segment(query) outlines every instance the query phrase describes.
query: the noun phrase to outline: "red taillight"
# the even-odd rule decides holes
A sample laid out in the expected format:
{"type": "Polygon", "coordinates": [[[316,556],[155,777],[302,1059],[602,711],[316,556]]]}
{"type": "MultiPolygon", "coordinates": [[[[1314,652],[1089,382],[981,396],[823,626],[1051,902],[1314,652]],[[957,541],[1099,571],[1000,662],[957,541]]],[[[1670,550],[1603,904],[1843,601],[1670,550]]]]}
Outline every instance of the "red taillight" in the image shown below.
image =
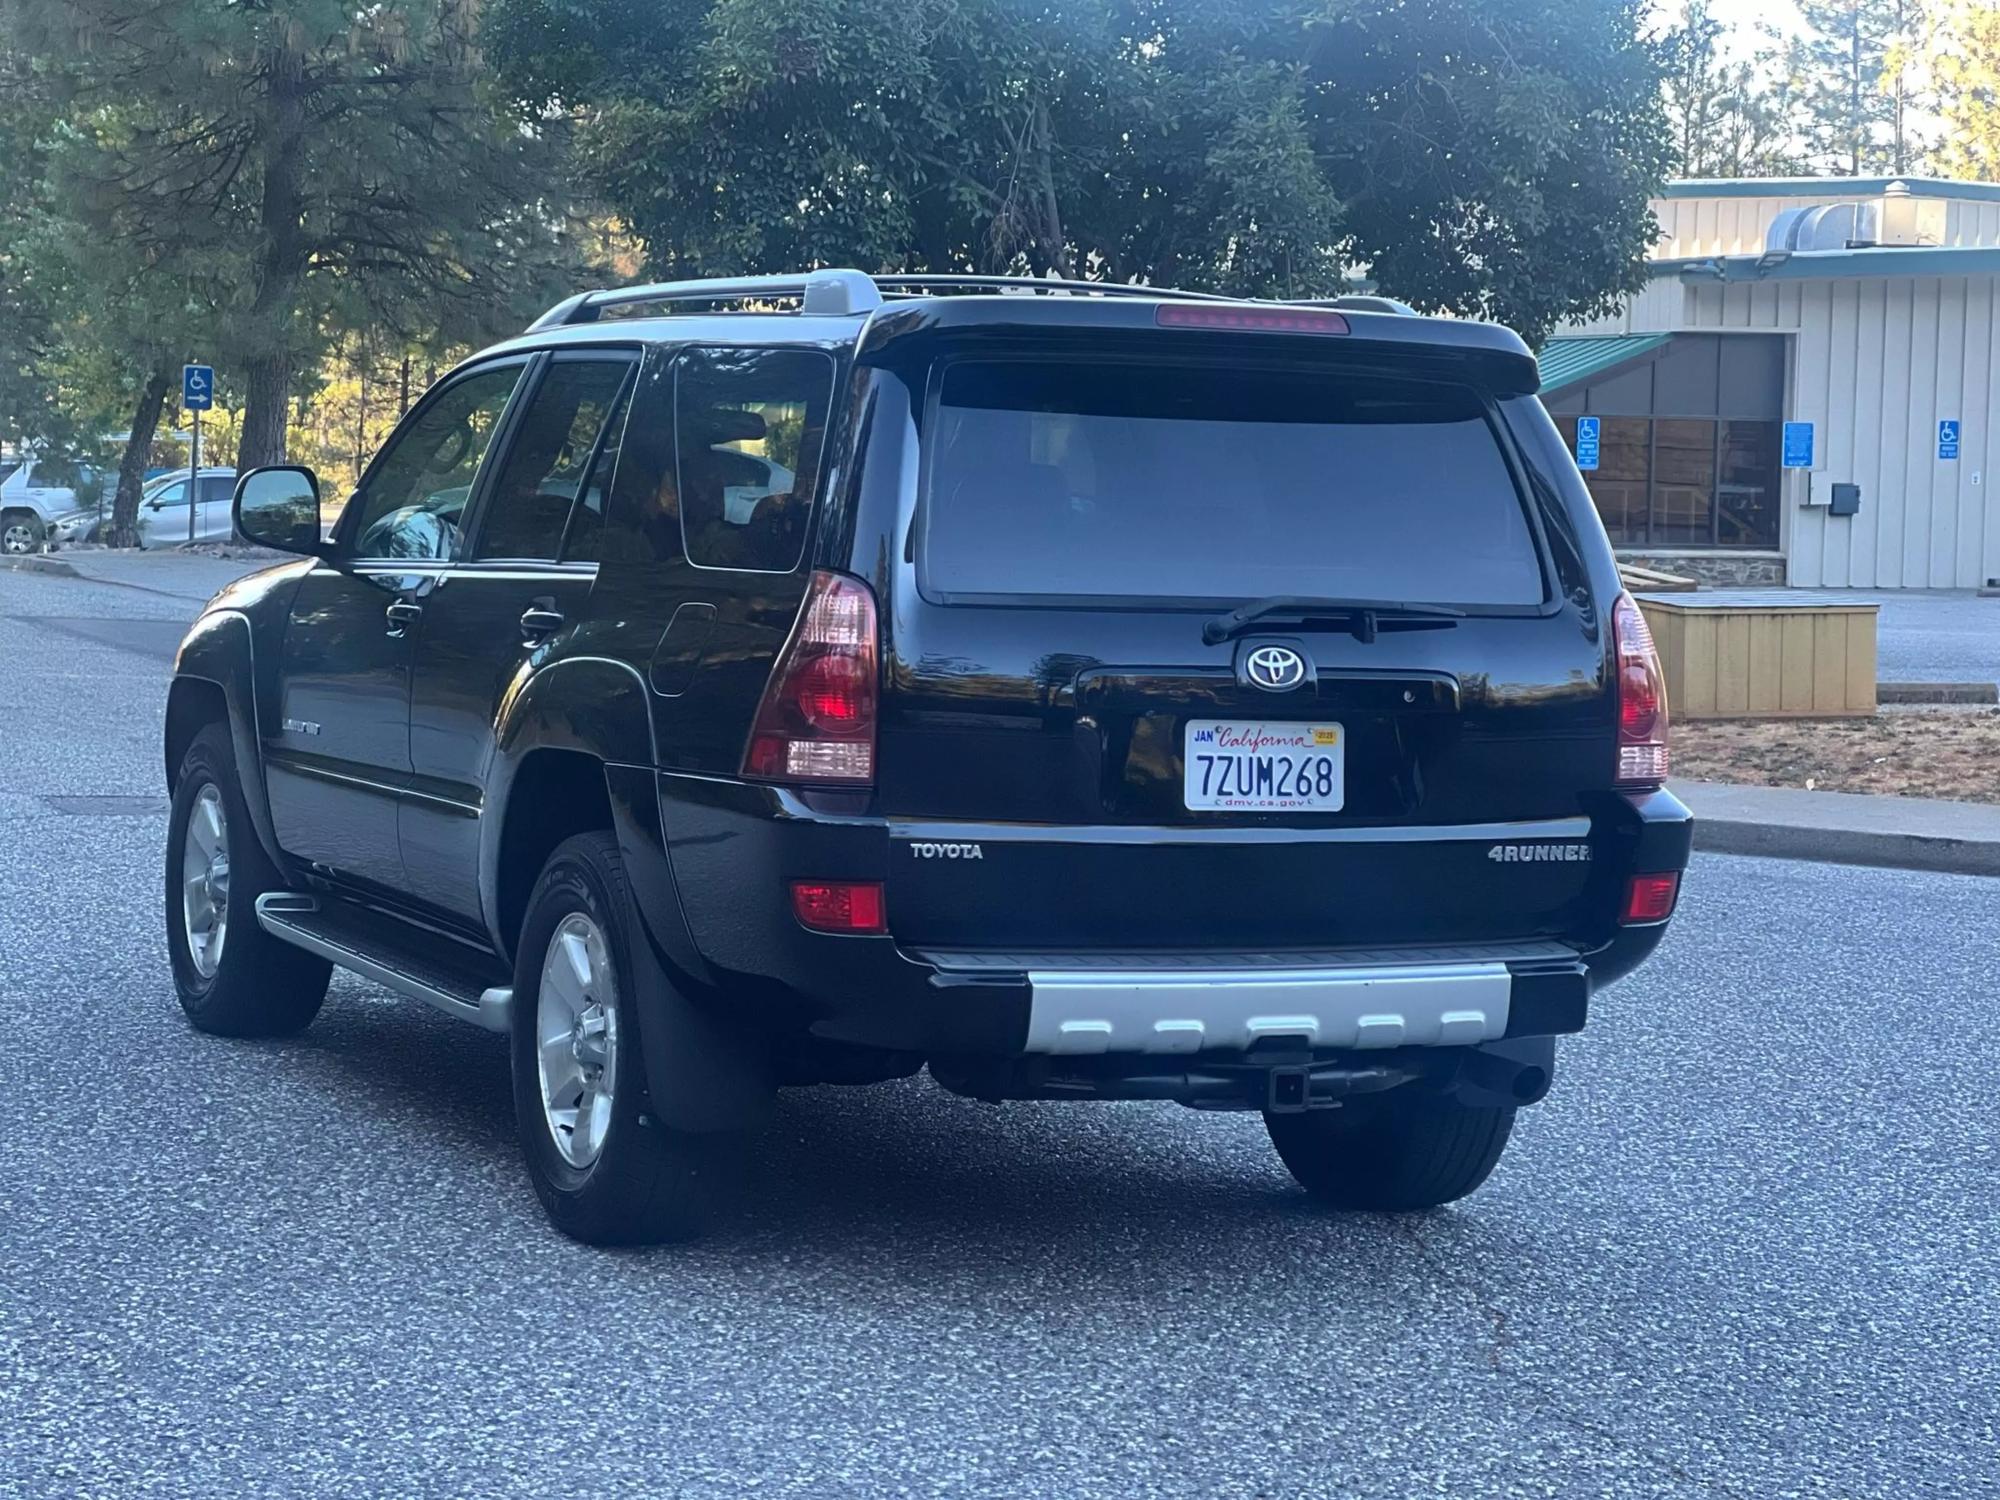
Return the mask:
{"type": "Polygon", "coordinates": [[[794,882],[791,888],[793,909],[798,922],[814,931],[854,935],[873,935],[886,933],[884,897],[882,884],[867,882],[794,882]]]}
{"type": "Polygon", "coordinates": [[[1156,310],[1156,324],[1163,327],[1192,327],[1252,331],[1296,332],[1343,336],[1351,331],[1346,316],[1334,311],[1305,307],[1261,307],[1215,303],[1161,303],[1156,310]]]}
{"type": "Polygon", "coordinates": [[[744,753],[743,773],[757,779],[820,784],[868,785],[874,778],[877,710],[877,618],[872,592],[856,579],[818,571],[812,577],[798,623],[773,668],[744,753]]]}
{"type": "Polygon", "coordinates": [[[1624,787],[1657,788],[1669,775],[1668,727],[1669,715],[1663,672],[1648,624],[1637,602],[1628,594],[1620,594],[1614,612],[1618,718],[1617,784],[1624,787]]]}
{"type": "Polygon", "coordinates": [[[1670,918],[1676,905],[1680,876],[1676,873],[1644,874],[1630,877],[1620,918],[1621,925],[1645,925],[1662,923],[1670,918]]]}

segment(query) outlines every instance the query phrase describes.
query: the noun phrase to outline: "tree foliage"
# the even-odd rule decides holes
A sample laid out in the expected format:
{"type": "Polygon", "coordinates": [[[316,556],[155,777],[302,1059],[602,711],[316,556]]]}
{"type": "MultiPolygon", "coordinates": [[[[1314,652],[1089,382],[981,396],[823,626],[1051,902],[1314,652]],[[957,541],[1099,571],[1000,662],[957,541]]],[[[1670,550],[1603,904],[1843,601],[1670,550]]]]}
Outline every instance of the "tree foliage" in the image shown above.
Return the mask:
{"type": "Polygon", "coordinates": [[[486,44],[502,79],[524,109],[573,133],[581,176],[644,245],[650,269],[664,275],[735,273],[847,262],[869,269],[1059,272],[1295,297],[1333,293],[1355,272],[1428,307],[1504,318],[1537,335],[1562,317],[1593,313],[1630,287],[1652,228],[1645,201],[1668,163],[1653,54],[1639,40],[1640,6],[1621,0],[668,0],[491,0],[486,44]]]}
{"type": "Polygon", "coordinates": [[[1754,60],[1730,53],[1730,31],[1713,13],[1708,0],[1689,0],[1681,19],[1662,36],[1663,102],[1675,152],[1675,170],[1682,176],[1698,178],[1762,177],[1800,174],[1806,169],[1797,141],[1798,103],[1783,74],[1772,81],[1754,60]]]}
{"type": "Polygon", "coordinates": [[[219,5],[199,0],[0,0],[11,49],[31,56],[57,96],[48,149],[50,177],[81,236],[100,305],[138,329],[162,329],[184,356],[199,346],[242,383],[246,463],[283,457],[288,399],[295,371],[318,356],[330,329],[368,325],[413,342],[456,343],[515,324],[522,310],[555,293],[563,211],[542,198],[541,141],[495,108],[482,89],[473,0],[382,0],[360,9],[331,0],[290,0],[283,6],[219,5]],[[195,325],[151,313],[178,298],[187,302],[195,325]]]}
{"type": "Polygon", "coordinates": [[[1937,112],[1942,126],[1933,169],[1945,176],[2000,182],[2000,7],[1982,0],[1950,0],[1936,19],[1929,64],[1937,93],[1937,112]]]}
{"type": "Polygon", "coordinates": [[[1808,28],[1805,35],[1790,39],[1782,53],[1783,80],[1800,105],[1800,128],[1808,159],[1818,170],[1853,175],[1912,172],[1920,166],[1924,150],[1916,122],[1924,109],[1921,58],[1925,20],[1923,0],[1801,0],[1799,8],[1808,28]]]}

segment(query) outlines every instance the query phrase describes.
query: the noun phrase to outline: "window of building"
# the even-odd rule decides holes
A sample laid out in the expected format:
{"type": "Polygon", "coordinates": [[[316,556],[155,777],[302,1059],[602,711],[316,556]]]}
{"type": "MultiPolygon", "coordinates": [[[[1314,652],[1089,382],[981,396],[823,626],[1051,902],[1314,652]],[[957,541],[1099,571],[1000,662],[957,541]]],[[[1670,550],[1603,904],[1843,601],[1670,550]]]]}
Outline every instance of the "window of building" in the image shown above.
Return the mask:
{"type": "Polygon", "coordinates": [[[1677,335],[1653,363],[1619,371],[1584,389],[1558,392],[1563,412],[1554,419],[1574,453],[1578,414],[1597,415],[1600,423],[1600,466],[1583,474],[1614,545],[1637,547],[1723,547],[1773,550],[1779,545],[1784,342],[1780,337],[1751,335],[1677,335]]]}

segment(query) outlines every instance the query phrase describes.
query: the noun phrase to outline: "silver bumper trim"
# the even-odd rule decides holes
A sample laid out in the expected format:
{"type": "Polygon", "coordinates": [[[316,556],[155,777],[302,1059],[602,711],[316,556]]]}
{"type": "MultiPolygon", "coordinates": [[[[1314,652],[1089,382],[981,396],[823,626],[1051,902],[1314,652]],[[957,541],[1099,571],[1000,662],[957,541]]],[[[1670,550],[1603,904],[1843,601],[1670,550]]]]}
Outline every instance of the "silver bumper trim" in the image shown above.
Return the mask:
{"type": "Polygon", "coordinates": [[[1347,827],[1290,827],[1170,825],[1075,825],[1008,823],[890,821],[888,831],[893,840],[950,842],[1077,844],[1130,846],[1199,845],[1351,844],[1554,841],[1584,841],[1592,835],[1592,823],[1586,815],[1542,820],[1437,825],[1393,824],[1347,827]]]}
{"type": "Polygon", "coordinates": [[[1265,1039],[1296,1038],[1314,1047],[1372,1049],[1400,1046],[1459,1046],[1500,1039],[1507,1029],[1512,979],[1504,963],[1462,963],[1316,969],[1030,971],[1032,993],[1027,1052],[1045,1054],[1157,1053],[1184,1054],[1210,1049],[1239,1050],[1265,1039]]]}

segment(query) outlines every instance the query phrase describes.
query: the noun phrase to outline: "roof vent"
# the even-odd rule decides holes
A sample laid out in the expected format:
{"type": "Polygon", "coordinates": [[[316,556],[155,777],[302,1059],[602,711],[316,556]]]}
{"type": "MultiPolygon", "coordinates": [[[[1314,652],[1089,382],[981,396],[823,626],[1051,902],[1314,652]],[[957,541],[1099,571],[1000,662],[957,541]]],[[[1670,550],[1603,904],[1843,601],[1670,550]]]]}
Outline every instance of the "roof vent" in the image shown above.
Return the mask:
{"type": "Polygon", "coordinates": [[[1764,251],[1767,256],[1872,246],[1881,244],[1878,205],[1852,201],[1783,211],[1774,219],[1766,233],[1764,251]]]}

